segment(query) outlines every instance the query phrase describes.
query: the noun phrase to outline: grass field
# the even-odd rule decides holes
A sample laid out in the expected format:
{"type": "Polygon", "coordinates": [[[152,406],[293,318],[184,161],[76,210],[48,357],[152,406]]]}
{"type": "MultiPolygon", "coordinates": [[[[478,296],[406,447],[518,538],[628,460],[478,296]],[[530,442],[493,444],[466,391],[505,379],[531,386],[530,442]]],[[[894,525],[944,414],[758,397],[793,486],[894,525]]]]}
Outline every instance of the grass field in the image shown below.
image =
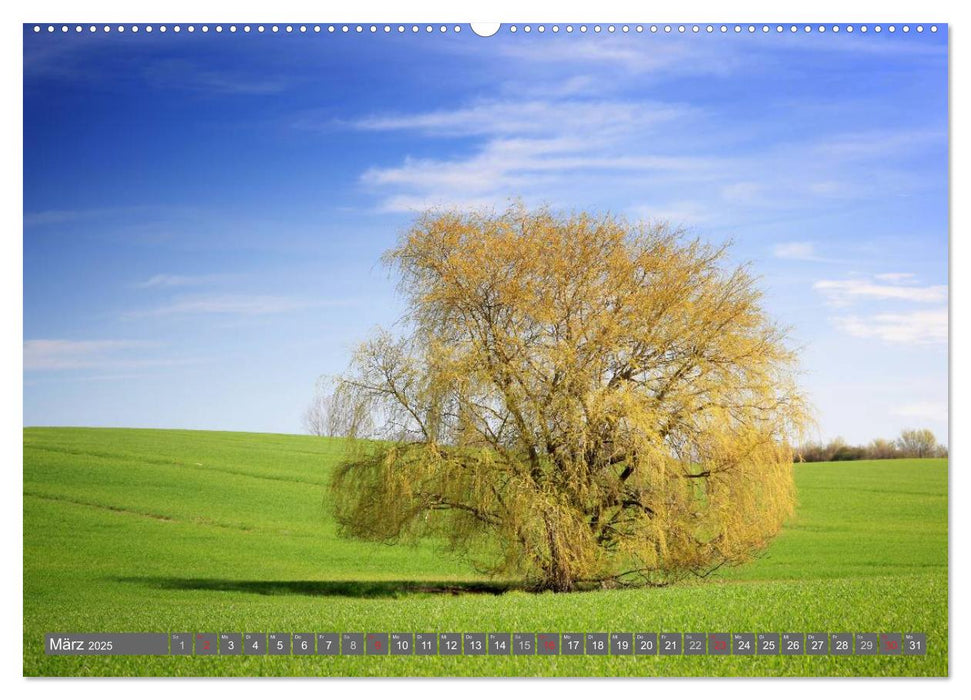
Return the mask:
{"type": "Polygon", "coordinates": [[[563,595],[526,593],[512,589],[502,594],[462,592],[486,581],[459,560],[442,555],[431,546],[391,547],[338,539],[328,513],[327,481],[340,449],[339,441],[302,436],[157,430],[32,428],[24,429],[24,675],[218,675],[357,676],[361,675],[776,676],[939,676],[948,674],[947,464],[944,459],[797,465],[798,509],[792,521],[761,559],[708,581],[655,590],[601,591],[563,595]],[[445,631],[607,632],[624,631],[927,632],[928,654],[922,657],[541,657],[47,657],[43,651],[43,633],[100,631],[218,632],[445,631]]]}

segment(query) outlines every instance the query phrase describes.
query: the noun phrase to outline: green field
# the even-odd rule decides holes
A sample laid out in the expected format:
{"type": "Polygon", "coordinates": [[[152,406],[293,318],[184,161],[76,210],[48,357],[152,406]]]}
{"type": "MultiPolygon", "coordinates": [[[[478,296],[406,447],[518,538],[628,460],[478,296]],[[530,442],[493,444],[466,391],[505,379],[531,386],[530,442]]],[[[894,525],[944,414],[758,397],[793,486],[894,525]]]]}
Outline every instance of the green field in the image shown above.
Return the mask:
{"type": "Polygon", "coordinates": [[[761,559],[712,579],[659,589],[533,595],[478,576],[469,566],[428,546],[394,547],[338,539],[329,516],[327,484],[330,470],[339,456],[340,441],[303,436],[158,430],[32,428],[24,429],[24,675],[216,675],[357,676],[361,675],[774,676],[940,676],[948,674],[947,460],[903,460],[797,465],[798,508],[790,524],[761,559]],[[539,657],[45,657],[43,633],[101,631],[220,632],[443,631],[626,631],[927,632],[928,651],[925,657],[539,657]]]}

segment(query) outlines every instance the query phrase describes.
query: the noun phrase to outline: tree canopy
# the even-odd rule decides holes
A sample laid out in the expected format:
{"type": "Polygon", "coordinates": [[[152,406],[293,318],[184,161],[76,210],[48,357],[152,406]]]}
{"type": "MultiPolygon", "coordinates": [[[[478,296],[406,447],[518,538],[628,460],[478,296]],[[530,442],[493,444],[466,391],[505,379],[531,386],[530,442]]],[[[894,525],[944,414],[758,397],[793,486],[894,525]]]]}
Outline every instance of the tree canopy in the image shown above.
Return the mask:
{"type": "Polygon", "coordinates": [[[524,577],[538,588],[567,591],[585,584],[658,585],[748,559],[775,535],[793,507],[792,440],[805,421],[806,407],[793,379],[796,358],[781,329],[765,314],[756,282],[746,268],[727,265],[727,247],[709,245],[663,223],[631,223],[618,217],[559,213],[516,205],[500,213],[432,212],[419,217],[383,259],[397,272],[408,309],[397,335],[382,330],[359,347],[346,374],[337,380],[333,401],[343,417],[343,433],[358,439],[333,478],[337,518],[344,535],[389,542],[433,535],[465,554],[484,571],[524,577]]]}
{"type": "Polygon", "coordinates": [[[939,455],[941,449],[933,432],[928,429],[906,429],[901,432],[900,437],[897,442],[898,451],[905,456],[923,458],[935,456],[939,455]]]}

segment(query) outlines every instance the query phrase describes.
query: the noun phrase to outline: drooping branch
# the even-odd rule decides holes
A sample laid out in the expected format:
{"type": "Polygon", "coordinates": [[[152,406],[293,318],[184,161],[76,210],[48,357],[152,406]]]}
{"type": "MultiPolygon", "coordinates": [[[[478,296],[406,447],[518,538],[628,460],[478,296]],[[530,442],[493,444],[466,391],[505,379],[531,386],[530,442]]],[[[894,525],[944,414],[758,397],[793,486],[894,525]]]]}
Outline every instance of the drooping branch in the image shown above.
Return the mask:
{"type": "Polygon", "coordinates": [[[408,306],[400,341],[385,335],[364,345],[340,385],[355,425],[384,425],[385,443],[353,443],[352,454],[335,479],[333,492],[342,532],[386,541],[431,535],[471,555],[489,571],[517,572],[548,588],[567,590],[588,581],[653,584],[747,559],[776,533],[792,507],[791,453],[787,436],[805,420],[804,402],[792,379],[794,355],[784,344],[784,336],[760,309],[759,292],[746,269],[725,269],[726,247],[706,245],[664,225],[635,225],[614,217],[567,216],[515,206],[503,214],[441,213],[420,217],[385,259],[398,270],[408,306]]]}

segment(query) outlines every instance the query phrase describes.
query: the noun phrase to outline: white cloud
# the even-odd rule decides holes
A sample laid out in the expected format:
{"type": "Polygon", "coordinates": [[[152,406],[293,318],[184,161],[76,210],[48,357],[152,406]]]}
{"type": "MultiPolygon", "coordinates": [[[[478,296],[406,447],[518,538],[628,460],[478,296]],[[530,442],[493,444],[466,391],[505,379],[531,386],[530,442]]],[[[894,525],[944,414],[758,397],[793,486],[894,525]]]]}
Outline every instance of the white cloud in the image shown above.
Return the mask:
{"type": "Polygon", "coordinates": [[[690,226],[710,221],[713,217],[713,211],[702,202],[687,200],[682,201],[674,201],[662,204],[642,204],[631,207],[628,210],[634,219],[652,221],[665,221],[675,226],[690,226]]]}
{"type": "Polygon", "coordinates": [[[473,201],[496,205],[512,196],[549,201],[570,192],[584,176],[600,181],[613,178],[635,183],[647,176],[663,174],[667,182],[675,181],[675,176],[706,179],[719,176],[729,168],[716,158],[667,154],[657,134],[658,124],[672,124],[679,129],[688,129],[698,112],[683,105],[639,100],[551,98],[537,98],[531,95],[528,99],[500,99],[477,101],[457,108],[407,114],[374,114],[339,124],[356,130],[416,132],[426,138],[479,137],[474,149],[449,157],[422,158],[406,157],[396,166],[371,167],[361,175],[361,182],[370,188],[387,192],[379,207],[387,211],[409,210],[439,201],[449,205],[473,201]]]}
{"type": "Polygon", "coordinates": [[[790,260],[813,261],[819,261],[822,259],[816,255],[814,243],[808,242],[790,242],[778,244],[773,247],[773,255],[778,258],[790,260]]]}
{"type": "Polygon", "coordinates": [[[914,273],[893,272],[891,273],[883,273],[874,275],[875,279],[896,284],[905,284],[914,283],[916,276],[914,273]]]}
{"type": "MultiPolygon", "coordinates": [[[[23,342],[23,360],[24,370],[49,370],[99,367],[118,363],[118,356],[155,347],[153,343],[143,341],[123,340],[100,340],[76,341],[61,339],[34,339],[23,342]]],[[[132,360],[123,361],[129,365],[132,360]]]]}
{"type": "Polygon", "coordinates": [[[706,46],[701,42],[659,43],[643,41],[636,37],[611,36],[607,41],[600,38],[572,38],[565,42],[519,42],[503,44],[497,48],[503,56],[533,65],[545,63],[561,66],[580,66],[586,69],[602,68],[613,71],[618,68],[632,75],[658,74],[671,75],[727,75],[737,70],[746,55],[742,52],[725,50],[724,46],[718,47],[706,46]]]}
{"type": "Polygon", "coordinates": [[[372,131],[414,130],[439,137],[444,136],[488,135],[501,137],[518,136],[549,136],[552,123],[559,133],[593,133],[599,141],[606,135],[652,125],[663,121],[685,117],[689,110],[682,106],[651,102],[572,100],[508,100],[479,102],[467,107],[414,114],[373,115],[350,123],[353,128],[372,131]]]}
{"type": "Polygon", "coordinates": [[[349,302],[342,300],[324,301],[282,296],[229,294],[223,295],[185,297],[155,308],[147,310],[128,312],[125,317],[132,318],[209,314],[250,316],[286,313],[311,308],[344,305],[349,302]]]}
{"type": "Polygon", "coordinates": [[[289,81],[282,77],[255,77],[252,72],[233,70],[208,69],[189,61],[177,59],[155,61],[144,68],[144,75],[149,82],[164,88],[190,90],[211,94],[215,93],[258,96],[275,94],[285,91],[289,86],[289,81]]]}
{"type": "Polygon", "coordinates": [[[580,95],[594,95],[602,92],[609,91],[609,85],[592,75],[576,75],[564,79],[546,82],[532,81],[520,78],[508,80],[499,86],[499,92],[519,96],[527,94],[534,98],[557,98],[574,97],[580,95]]]}
{"type": "Polygon", "coordinates": [[[752,212],[770,213],[777,220],[820,215],[819,206],[841,207],[846,201],[902,196],[933,185],[899,161],[936,144],[946,145],[946,132],[932,129],[878,129],[837,133],[825,129],[808,142],[798,129],[778,140],[757,139],[759,128],[755,122],[736,129],[713,102],[691,98],[675,102],[643,99],[656,93],[647,88],[654,76],[731,74],[752,60],[754,47],[734,48],[702,42],[645,41],[648,37],[549,36],[544,42],[499,42],[494,48],[501,83],[491,97],[415,113],[381,112],[348,116],[340,120],[307,115],[296,125],[303,128],[398,132],[421,145],[421,158],[417,148],[394,162],[383,161],[364,171],[360,180],[377,198],[379,211],[408,211],[434,203],[484,202],[497,207],[511,196],[568,207],[610,205],[626,210],[646,203],[678,211],[677,201],[701,201],[723,227],[753,221],[752,212]]]}
{"type": "Polygon", "coordinates": [[[826,180],[824,181],[818,181],[809,183],[807,187],[810,192],[817,195],[826,196],[836,196],[842,193],[853,192],[854,188],[838,181],[832,180],[826,180]]]}
{"type": "MultiPolygon", "coordinates": [[[[693,171],[698,172],[714,167],[710,162],[702,159],[652,156],[610,156],[589,151],[592,143],[578,139],[559,138],[555,139],[499,139],[490,141],[478,154],[458,160],[416,159],[408,158],[398,167],[369,169],[362,176],[362,181],[369,186],[403,188],[410,191],[402,194],[418,195],[419,200],[438,199],[457,201],[488,198],[492,202],[514,193],[527,193],[544,184],[562,183],[576,177],[576,173],[593,171],[623,173],[640,172],[665,173],[672,176],[693,171]]],[[[390,208],[390,200],[384,203],[385,210],[390,208]]]]}
{"type": "Polygon", "coordinates": [[[814,283],[814,288],[825,296],[830,304],[836,306],[847,306],[857,301],[868,300],[896,300],[923,303],[938,303],[947,301],[947,287],[943,285],[923,286],[904,286],[892,284],[878,284],[864,280],[852,279],[850,280],[821,280],[814,283]]]}
{"type": "Polygon", "coordinates": [[[916,285],[916,277],[913,273],[895,272],[873,275],[883,284],[866,279],[820,280],[814,284],[814,288],[823,295],[831,306],[846,307],[856,304],[869,304],[884,302],[903,302],[907,303],[945,305],[916,311],[903,311],[896,309],[879,313],[855,314],[832,318],[833,323],[844,332],[857,338],[875,338],[888,343],[925,345],[948,343],[948,330],[947,285],[920,286],[916,285]]]}
{"type": "Polygon", "coordinates": [[[938,401],[918,401],[900,406],[892,411],[894,415],[910,418],[928,420],[946,423],[948,420],[948,406],[946,402],[938,401]]]}
{"type": "Polygon", "coordinates": [[[746,204],[759,203],[763,201],[766,190],[766,186],[762,183],[751,181],[744,181],[728,184],[723,186],[720,193],[722,198],[734,204],[746,204]]]}
{"type": "Polygon", "coordinates": [[[228,278],[226,275],[199,275],[195,276],[164,274],[158,274],[136,285],[139,288],[172,287],[200,286],[218,282],[228,278]]]}
{"type": "Polygon", "coordinates": [[[947,130],[927,129],[910,129],[908,130],[873,130],[865,132],[844,134],[820,143],[816,148],[817,153],[839,157],[843,161],[889,156],[899,156],[905,153],[923,152],[932,147],[937,146],[947,148],[947,130]]]}
{"type": "MultiPolygon", "coordinates": [[[[371,167],[362,173],[360,182],[380,195],[379,209],[387,211],[412,210],[411,203],[485,201],[495,206],[514,195],[529,200],[573,202],[585,196],[622,198],[625,209],[647,202],[670,208],[688,192],[711,208],[719,207],[721,219],[752,210],[771,211],[777,215],[805,210],[821,202],[903,195],[928,184],[888,160],[901,154],[877,148],[883,139],[898,143],[910,137],[929,140],[924,132],[903,131],[853,134],[823,142],[776,144],[765,151],[730,155],[715,147],[720,127],[704,109],[677,103],[612,98],[589,94],[560,98],[531,95],[525,99],[506,97],[424,112],[373,114],[328,125],[359,130],[410,133],[438,143],[458,137],[475,140],[450,154],[421,158],[406,156],[396,164],[371,167]]],[[[304,128],[321,128],[322,124],[304,121],[304,128]]]]}
{"type": "Polygon", "coordinates": [[[81,220],[98,217],[104,210],[93,209],[91,210],[53,210],[25,213],[23,217],[23,223],[25,227],[34,226],[69,223],[81,220]]]}
{"type": "Polygon", "coordinates": [[[408,210],[435,202],[452,204],[483,202],[495,205],[515,194],[529,199],[532,194],[546,201],[576,186],[579,176],[627,178],[663,174],[669,182],[676,177],[707,178],[725,170],[724,164],[708,157],[660,155],[653,148],[634,145],[643,139],[650,139],[656,123],[687,120],[691,113],[682,106],[647,102],[555,100],[509,101],[482,102],[456,109],[406,115],[381,115],[367,117],[349,124],[356,129],[417,131],[429,137],[458,136],[483,136],[475,151],[452,158],[406,158],[398,166],[370,168],[363,173],[360,181],[368,187],[390,191],[379,208],[392,211],[408,210]]]}
{"type": "Polygon", "coordinates": [[[948,311],[946,306],[937,309],[897,313],[887,313],[864,316],[853,315],[834,318],[833,322],[843,331],[852,336],[860,338],[875,338],[888,343],[926,345],[948,343],[948,311]]]}

